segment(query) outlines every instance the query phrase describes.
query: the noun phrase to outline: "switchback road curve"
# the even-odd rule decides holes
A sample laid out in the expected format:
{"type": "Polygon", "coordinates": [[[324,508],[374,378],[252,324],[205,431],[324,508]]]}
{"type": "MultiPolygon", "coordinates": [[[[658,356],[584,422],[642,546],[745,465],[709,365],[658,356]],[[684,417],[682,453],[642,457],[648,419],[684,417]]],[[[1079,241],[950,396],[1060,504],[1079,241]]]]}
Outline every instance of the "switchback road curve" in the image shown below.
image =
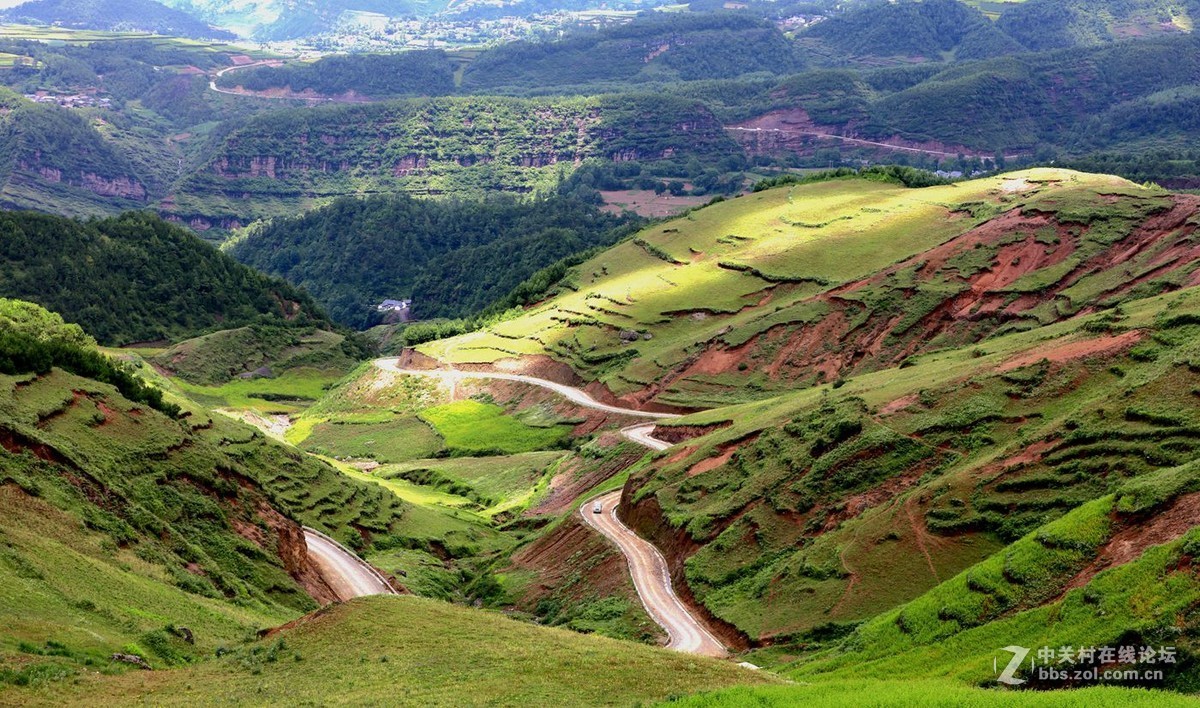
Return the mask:
{"type": "MultiPolygon", "coordinates": [[[[617,518],[616,511],[621,494],[619,490],[586,501],[579,509],[586,524],[613,542],[627,559],[634,586],[650,617],[665,630],[669,637],[668,648],[707,656],[724,657],[728,655],[727,649],[683,603],[674,591],[665,559],[654,545],[637,535],[617,518]],[[592,512],[597,500],[601,505],[601,514],[592,512]]],[[[376,359],[375,364],[380,369],[400,374],[435,378],[453,383],[465,379],[485,379],[511,381],[532,385],[551,390],[582,407],[623,415],[652,419],[678,418],[678,415],[634,410],[601,403],[582,390],[554,382],[524,375],[452,370],[417,370],[401,368],[395,358],[376,359]]],[[[653,437],[654,423],[642,423],[622,429],[622,433],[627,439],[654,450],[665,450],[672,444],[653,437]]]]}

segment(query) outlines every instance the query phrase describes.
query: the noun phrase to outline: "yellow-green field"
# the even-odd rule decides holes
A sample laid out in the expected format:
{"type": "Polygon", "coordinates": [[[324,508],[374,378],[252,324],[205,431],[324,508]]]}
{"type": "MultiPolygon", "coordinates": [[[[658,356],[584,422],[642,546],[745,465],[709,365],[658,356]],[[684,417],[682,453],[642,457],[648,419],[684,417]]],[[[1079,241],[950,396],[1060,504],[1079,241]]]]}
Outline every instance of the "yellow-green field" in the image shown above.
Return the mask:
{"type": "Polygon", "coordinates": [[[725,662],[515,621],[496,614],[413,597],[374,597],[335,606],[292,629],[236,650],[229,656],[179,671],[129,674],[115,679],[86,679],[65,693],[20,693],[22,699],[38,698],[48,703],[121,705],[146,702],[157,705],[233,704],[243,705],[300,704],[345,705],[380,704],[446,706],[631,705],[663,700],[673,696],[734,685],[773,683],[780,679],[725,662]]]}

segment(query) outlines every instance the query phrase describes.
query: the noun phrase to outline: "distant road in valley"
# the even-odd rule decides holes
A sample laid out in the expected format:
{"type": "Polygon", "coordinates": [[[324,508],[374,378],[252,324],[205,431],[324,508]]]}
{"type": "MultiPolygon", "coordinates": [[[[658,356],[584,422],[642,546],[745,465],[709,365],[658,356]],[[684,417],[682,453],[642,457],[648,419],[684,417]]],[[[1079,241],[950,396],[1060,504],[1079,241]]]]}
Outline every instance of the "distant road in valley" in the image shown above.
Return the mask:
{"type": "MultiPolygon", "coordinates": [[[[911,152],[935,156],[952,158],[957,157],[958,153],[907,146],[843,136],[835,134],[812,131],[791,129],[735,126],[726,126],[725,130],[753,133],[778,133],[786,135],[793,135],[823,139],[831,139],[861,145],[886,148],[891,150],[911,152]]],[[[1026,154],[1004,155],[1005,160],[1015,160],[1030,156],[1026,154]]]]}
{"type": "MultiPolygon", "coordinates": [[[[622,493],[618,490],[584,502],[580,509],[584,522],[614,543],[626,558],[634,585],[642,602],[651,618],[665,630],[669,637],[668,648],[684,652],[716,657],[728,656],[727,649],[683,603],[675,593],[665,559],[655,546],[639,536],[620,521],[615,514],[622,493]],[[600,501],[602,514],[593,513],[593,504],[600,501]]],[[[400,368],[396,358],[377,359],[374,364],[383,370],[406,375],[429,377],[454,382],[466,379],[487,379],[519,382],[552,390],[576,404],[586,408],[623,415],[655,419],[675,418],[679,415],[634,410],[601,403],[582,390],[554,382],[524,375],[452,370],[417,370],[400,368]]],[[[653,437],[654,423],[641,423],[624,428],[621,432],[627,439],[654,450],[666,450],[672,444],[653,437]]]]}
{"type": "Polygon", "coordinates": [[[360,558],[324,534],[308,527],[304,527],[305,538],[309,557],[316,566],[319,573],[341,601],[372,595],[395,594],[397,593],[380,573],[360,558]]]}

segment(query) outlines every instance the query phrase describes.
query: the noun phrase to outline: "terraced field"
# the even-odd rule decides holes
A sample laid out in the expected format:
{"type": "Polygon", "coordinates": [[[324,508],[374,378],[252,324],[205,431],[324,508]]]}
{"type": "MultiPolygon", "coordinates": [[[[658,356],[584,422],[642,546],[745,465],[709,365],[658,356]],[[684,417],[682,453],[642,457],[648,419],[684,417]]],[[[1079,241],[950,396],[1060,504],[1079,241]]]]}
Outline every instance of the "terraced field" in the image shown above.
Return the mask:
{"type": "Polygon", "coordinates": [[[1037,327],[1072,316],[1093,303],[1113,303],[1191,284],[1196,266],[1191,238],[1199,210],[1194,199],[1110,178],[1055,170],[1037,170],[946,186],[917,189],[863,180],[839,180],[773,189],[718,204],[655,227],[577,267],[560,285],[556,297],[485,331],[423,346],[422,352],[456,363],[489,363],[522,356],[548,355],[627,400],[706,408],[754,399],[903,363],[907,357],[932,349],[965,346],[991,335],[1037,327]]]}

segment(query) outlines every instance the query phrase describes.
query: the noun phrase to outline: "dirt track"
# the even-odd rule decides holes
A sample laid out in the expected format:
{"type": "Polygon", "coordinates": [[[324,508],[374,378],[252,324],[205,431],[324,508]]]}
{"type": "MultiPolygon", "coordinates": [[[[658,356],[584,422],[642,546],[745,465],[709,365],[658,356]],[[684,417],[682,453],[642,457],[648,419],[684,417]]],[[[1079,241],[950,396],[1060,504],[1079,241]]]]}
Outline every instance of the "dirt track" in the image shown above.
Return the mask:
{"type": "MultiPolygon", "coordinates": [[[[669,635],[668,648],[707,656],[724,657],[728,655],[726,647],[688,609],[677,596],[672,585],[665,560],[656,547],[636,534],[621,522],[615,514],[622,493],[618,490],[585,502],[579,509],[586,524],[599,532],[615,544],[626,558],[635,588],[648,613],[669,635]],[[602,514],[593,513],[593,505],[598,500],[602,507],[602,514]]],[[[488,379],[520,382],[552,390],[583,407],[624,415],[658,419],[680,417],[673,414],[656,413],[626,409],[601,403],[582,390],[542,379],[522,375],[448,370],[411,370],[399,368],[397,358],[375,360],[375,365],[382,369],[401,374],[430,377],[456,382],[465,379],[488,379]]],[[[621,432],[627,439],[654,450],[666,450],[672,443],[653,438],[654,423],[644,423],[624,428],[621,432]]]]}
{"type": "Polygon", "coordinates": [[[355,555],[324,534],[306,527],[304,531],[309,557],[316,566],[321,576],[342,602],[358,597],[385,594],[396,594],[394,590],[379,573],[355,555]]]}

